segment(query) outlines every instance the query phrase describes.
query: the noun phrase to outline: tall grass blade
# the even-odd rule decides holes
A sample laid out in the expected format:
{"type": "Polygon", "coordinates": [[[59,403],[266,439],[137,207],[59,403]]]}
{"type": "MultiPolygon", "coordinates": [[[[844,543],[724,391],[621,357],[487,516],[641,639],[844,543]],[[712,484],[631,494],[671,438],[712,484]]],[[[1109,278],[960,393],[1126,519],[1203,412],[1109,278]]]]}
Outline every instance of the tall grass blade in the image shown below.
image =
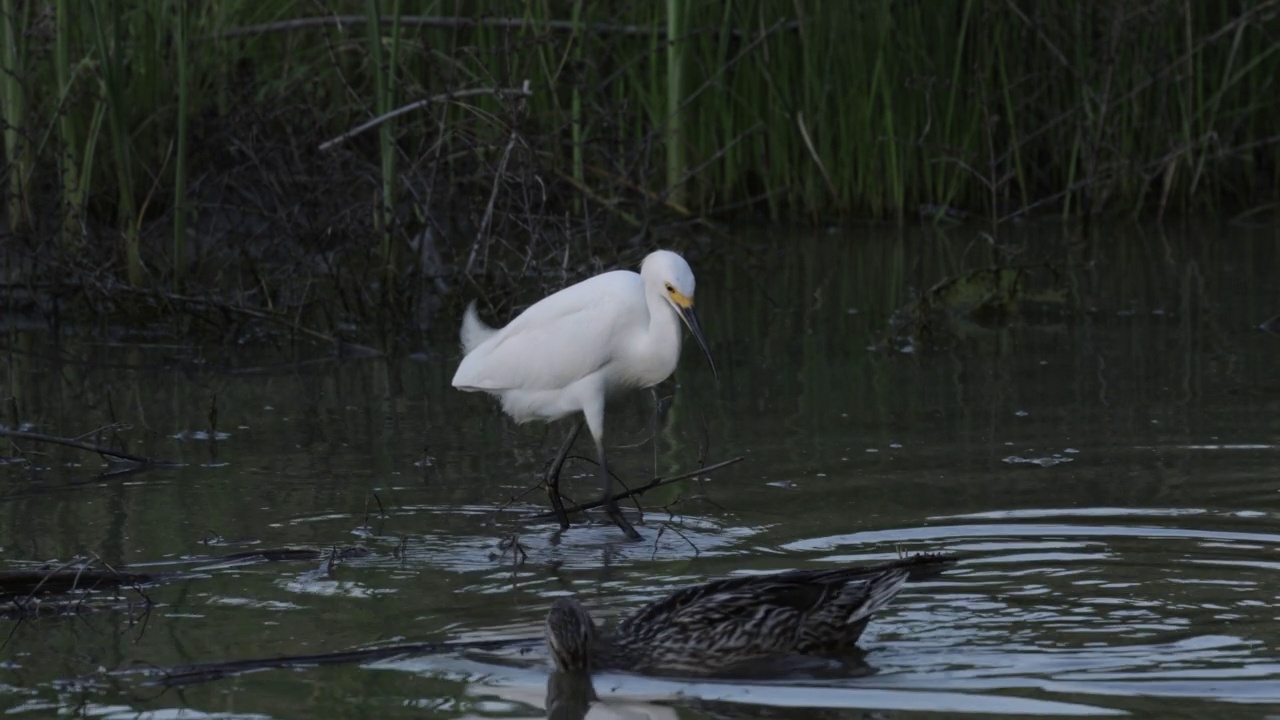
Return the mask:
{"type": "Polygon", "coordinates": [[[128,282],[135,287],[141,284],[143,273],[140,245],[139,219],[135,199],[132,168],[133,152],[127,129],[128,102],[124,85],[125,62],[123,55],[125,43],[121,0],[90,3],[93,29],[100,66],[102,90],[105,98],[107,120],[116,162],[116,175],[119,203],[117,222],[124,235],[126,272],[128,282]],[[106,22],[112,31],[112,41],[108,42],[106,22]],[[109,10],[110,18],[103,17],[109,10]]]}
{"type": "Polygon", "coordinates": [[[666,0],[666,34],[667,86],[665,116],[666,182],[668,199],[679,206],[685,205],[684,190],[682,179],[685,173],[685,159],[682,115],[684,66],[686,42],[684,36],[684,0],[666,0]]]}
{"type": "Polygon", "coordinates": [[[70,43],[73,24],[68,5],[69,0],[55,0],[55,70],[58,89],[58,129],[61,154],[59,159],[63,212],[60,228],[60,237],[63,248],[69,250],[79,244],[82,236],[82,219],[84,212],[84,198],[80,172],[82,159],[77,156],[80,150],[76,128],[75,118],[70,107],[73,81],[70,59],[70,43]]]}
{"type": "Polygon", "coordinates": [[[0,52],[0,101],[3,105],[3,131],[5,159],[8,169],[6,213],[9,230],[13,233],[27,222],[24,199],[26,191],[24,170],[29,162],[28,145],[23,135],[26,124],[26,106],[21,78],[27,77],[22,65],[24,54],[19,43],[25,34],[28,3],[22,3],[24,15],[21,19],[12,0],[0,1],[3,46],[0,52]]]}
{"type": "MultiPolygon", "coordinates": [[[[391,112],[395,105],[396,69],[398,62],[401,12],[399,0],[393,0],[390,48],[384,50],[382,38],[382,15],[379,0],[367,0],[366,9],[370,62],[375,83],[375,113],[380,116],[391,112]]],[[[375,214],[375,227],[381,236],[380,256],[389,278],[396,268],[392,239],[397,188],[396,149],[394,143],[395,120],[390,118],[379,125],[379,155],[381,163],[381,199],[375,214]]]]}
{"type": "MultiPolygon", "coordinates": [[[[580,187],[586,184],[585,174],[584,147],[585,138],[582,101],[582,90],[585,46],[585,36],[582,29],[582,11],[585,0],[576,0],[573,5],[571,19],[574,29],[569,40],[573,48],[574,72],[574,80],[572,88],[570,114],[572,153],[572,177],[580,187]]],[[[577,210],[581,211],[581,198],[576,198],[577,210]]]]}
{"type": "Polygon", "coordinates": [[[186,248],[187,215],[186,206],[188,126],[190,84],[189,62],[187,46],[188,30],[190,23],[190,3],[185,0],[175,0],[177,17],[174,40],[176,51],[177,73],[177,142],[175,170],[173,188],[173,289],[180,293],[183,283],[184,269],[187,263],[186,248]]]}

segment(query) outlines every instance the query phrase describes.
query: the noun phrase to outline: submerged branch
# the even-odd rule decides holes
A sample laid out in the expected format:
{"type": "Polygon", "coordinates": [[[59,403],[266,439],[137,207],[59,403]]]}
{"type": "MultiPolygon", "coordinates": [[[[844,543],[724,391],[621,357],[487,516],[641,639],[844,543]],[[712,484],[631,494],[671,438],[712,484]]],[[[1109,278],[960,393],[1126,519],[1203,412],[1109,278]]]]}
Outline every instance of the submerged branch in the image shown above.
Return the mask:
{"type": "Polygon", "coordinates": [[[283,656],[205,663],[167,668],[147,667],[111,671],[109,675],[118,676],[138,674],[159,675],[156,683],[168,686],[188,685],[210,681],[257,670],[298,668],[325,665],[370,662],[405,655],[424,655],[441,654],[463,650],[499,650],[526,644],[540,643],[542,638],[512,638],[514,639],[449,642],[425,642],[403,643],[382,647],[303,655],[283,656]]]}
{"type": "Polygon", "coordinates": [[[296,334],[301,335],[330,344],[344,357],[381,357],[385,353],[372,347],[352,342],[303,326],[293,318],[283,314],[254,308],[218,300],[213,298],[178,294],[159,289],[136,288],[119,283],[113,283],[104,290],[133,294],[146,297],[156,297],[167,302],[210,308],[229,314],[236,314],[281,325],[296,334]]]}
{"type": "MultiPolygon", "coordinates": [[[[614,494],[611,499],[615,502],[637,496],[656,488],[703,474],[718,470],[743,460],[742,455],[730,459],[665,478],[655,478],[644,485],[614,494]]],[[[603,498],[592,502],[573,505],[565,508],[566,513],[580,513],[605,505],[603,498]]],[[[554,512],[547,512],[531,516],[531,520],[544,520],[557,518],[554,512]]]]}
{"type": "Polygon", "coordinates": [[[43,617],[77,615],[90,611],[143,609],[148,612],[154,603],[143,589],[143,585],[155,582],[160,576],[153,573],[122,572],[96,557],[92,560],[75,559],[56,567],[45,566],[35,569],[0,570],[0,617],[19,621],[43,617]],[[126,587],[132,589],[138,597],[124,600],[117,591],[126,587]],[[101,594],[101,590],[116,590],[112,595],[101,594]]]}
{"type": "Polygon", "coordinates": [[[158,574],[121,571],[106,565],[100,568],[92,567],[93,562],[85,562],[77,567],[73,561],[54,568],[0,570],[0,597],[33,597],[38,594],[53,594],[58,595],[103,588],[112,588],[128,585],[138,585],[156,582],[158,574]]]}
{"type": "Polygon", "coordinates": [[[178,466],[182,463],[141,456],[96,445],[85,443],[69,438],[51,435],[6,429],[0,428],[0,437],[6,437],[16,439],[60,445],[91,452],[125,461],[148,466],[178,466]]]}

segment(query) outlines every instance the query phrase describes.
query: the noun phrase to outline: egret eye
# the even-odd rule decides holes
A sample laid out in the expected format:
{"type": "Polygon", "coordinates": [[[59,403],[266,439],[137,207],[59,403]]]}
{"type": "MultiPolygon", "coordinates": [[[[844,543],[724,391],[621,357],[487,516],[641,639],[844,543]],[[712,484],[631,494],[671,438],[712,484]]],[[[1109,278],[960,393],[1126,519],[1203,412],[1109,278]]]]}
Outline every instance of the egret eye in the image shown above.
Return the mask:
{"type": "Polygon", "coordinates": [[[671,283],[665,283],[665,288],[668,293],[672,293],[676,290],[675,289],[671,283]]]}

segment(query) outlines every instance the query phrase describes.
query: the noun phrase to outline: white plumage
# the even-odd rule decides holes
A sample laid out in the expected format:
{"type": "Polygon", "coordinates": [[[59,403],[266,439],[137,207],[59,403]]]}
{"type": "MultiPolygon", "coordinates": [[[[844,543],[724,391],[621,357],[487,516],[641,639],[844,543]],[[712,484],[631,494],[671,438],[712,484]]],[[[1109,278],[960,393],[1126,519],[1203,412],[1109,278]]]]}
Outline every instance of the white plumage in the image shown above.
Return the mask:
{"type": "MultiPolygon", "coordinates": [[[[682,320],[690,329],[710,363],[712,359],[693,309],[695,278],[687,263],[677,253],[661,250],[646,256],[640,272],[612,271],[585,280],[538,301],[501,329],[490,328],[479,319],[473,302],[466,311],[460,332],[464,355],[451,384],[462,391],[484,391],[500,398],[504,411],[520,424],[534,419],[552,421],[581,412],[596,443],[606,507],[614,521],[633,538],[638,536],[612,500],[604,453],[604,411],[607,398],[617,392],[654,386],[674,372],[681,351],[682,320]]],[[[550,490],[562,526],[567,526],[554,478],[550,490]]],[[[581,425],[570,434],[570,445],[581,425]]]]}

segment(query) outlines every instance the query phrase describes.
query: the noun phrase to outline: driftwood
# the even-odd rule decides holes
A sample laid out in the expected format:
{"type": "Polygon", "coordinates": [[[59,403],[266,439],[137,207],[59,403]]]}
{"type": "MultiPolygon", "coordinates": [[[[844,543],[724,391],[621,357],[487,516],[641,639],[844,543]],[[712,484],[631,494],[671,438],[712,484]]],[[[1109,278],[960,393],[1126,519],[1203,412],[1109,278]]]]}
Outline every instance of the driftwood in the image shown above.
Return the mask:
{"type": "Polygon", "coordinates": [[[48,568],[25,570],[0,570],[0,601],[24,597],[29,598],[39,595],[57,595],[78,592],[119,588],[123,586],[135,586],[156,582],[161,576],[156,574],[121,571],[108,567],[90,567],[86,565],[76,568],[48,568]]]}
{"type": "Polygon", "coordinates": [[[239,551],[219,556],[210,557],[205,562],[217,563],[221,562],[261,560],[268,562],[281,562],[324,559],[341,560],[369,555],[369,551],[360,544],[340,549],[336,548],[328,549],[312,546],[287,546],[239,551]]]}
{"type": "Polygon", "coordinates": [[[158,576],[150,573],[122,572],[102,561],[77,559],[56,567],[44,567],[35,569],[0,571],[0,617],[19,620],[52,616],[75,615],[97,610],[149,610],[153,604],[141,586],[153,582],[158,576]],[[121,587],[127,587],[137,594],[137,598],[123,598],[117,593],[109,596],[95,592],[102,590],[118,591],[121,587]]]}

